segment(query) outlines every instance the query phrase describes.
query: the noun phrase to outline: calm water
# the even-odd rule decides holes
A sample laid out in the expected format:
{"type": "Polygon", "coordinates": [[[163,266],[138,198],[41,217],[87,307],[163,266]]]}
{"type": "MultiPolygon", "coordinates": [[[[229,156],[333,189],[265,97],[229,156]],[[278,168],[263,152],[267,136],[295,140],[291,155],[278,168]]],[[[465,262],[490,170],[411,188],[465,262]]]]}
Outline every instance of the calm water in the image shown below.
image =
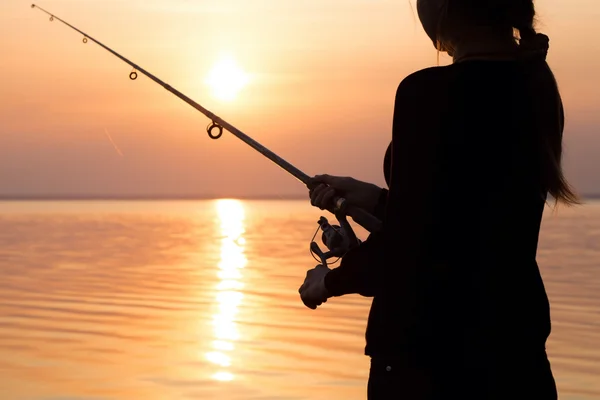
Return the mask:
{"type": "MultiPolygon", "coordinates": [[[[297,292],[307,270],[315,265],[307,249],[320,213],[305,202],[283,201],[246,202],[224,200],[185,202],[0,202],[0,297],[0,400],[108,399],[112,400],[239,399],[364,399],[369,359],[363,356],[364,331],[370,300],[355,295],[332,300],[315,312],[303,307],[297,292]]],[[[546,213],[538,257],[552,305],[553,331],[548,348],[562,399],[600,399],[600,203],[593,203],[575,210],[560,209],[558,214],[546,213]]]]}

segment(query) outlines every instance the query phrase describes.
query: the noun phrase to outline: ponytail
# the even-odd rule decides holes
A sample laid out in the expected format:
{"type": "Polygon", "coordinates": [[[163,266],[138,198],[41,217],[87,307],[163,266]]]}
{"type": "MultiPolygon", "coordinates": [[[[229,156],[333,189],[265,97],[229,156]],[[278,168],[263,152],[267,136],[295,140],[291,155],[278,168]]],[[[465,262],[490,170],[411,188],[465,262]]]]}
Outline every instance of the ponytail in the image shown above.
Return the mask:
{"type": "Polygon", "coordinates": [[[577,196],[567,181],[562,170],[562,140],[564,125],[564,112],[555,77],[546,61],[549,45],[549,37],[536,31],[534,27],[535,11],[533,0],[446,0],[441,4],[436,41],[438,51],[450,49],[452,41],[458,38],[471,27],[483,26],[496,27],[500,31],[504,30],[508,32],[512,29],[518,42],[518,57],[522,62],[525,78],[532,98],[530,111],[535,114],[537,143],[540,151],[539,164],[539,175],[542,181],[543,193],[540,194],[545,198],[549,195],[553,197],[556,203],[560,202],[569,205],[580,204],[577,196]]]}
{"type": "Polygon", "coordinates": [[[568,205],[580,204],[578,197],[566,179],[562,169],[562,144],[564,125],[564,111],[555,77],[546,61],[549,45],[549,39],[546,35],[536,32],[533,26],[533,17],[530,22],[524,25],[517,24],[513,25],[519,32],[519,58],[526,63],[527,77],[532,95],[537,96],[536,100],[532,105],[532,110],[536,115],[536,133],[541,152],[539,169],[544,190],[554,198],[555,204],[560,203],[568,205]],[[547,110],[554,108],[556,112],[547,114],[547,110]],[[559,120],[551,120],[552,116],[559,120]]]}

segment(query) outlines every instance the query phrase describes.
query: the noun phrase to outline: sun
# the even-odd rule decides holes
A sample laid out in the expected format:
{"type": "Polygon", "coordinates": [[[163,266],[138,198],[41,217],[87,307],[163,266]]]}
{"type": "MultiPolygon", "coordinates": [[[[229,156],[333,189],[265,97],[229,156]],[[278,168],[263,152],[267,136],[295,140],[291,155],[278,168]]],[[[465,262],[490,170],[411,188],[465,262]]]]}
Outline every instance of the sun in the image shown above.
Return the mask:
{"type": "Polygon", "coordinates": [[[239,67],[234,58],[230,55],[222,55],[219,60],[215,63],[206,80],[206,82],[211,88],[214,96],[219,99],[225,101],[231,101],[235,99],[239,93],[249,82],[249,76],[239,67]]]}

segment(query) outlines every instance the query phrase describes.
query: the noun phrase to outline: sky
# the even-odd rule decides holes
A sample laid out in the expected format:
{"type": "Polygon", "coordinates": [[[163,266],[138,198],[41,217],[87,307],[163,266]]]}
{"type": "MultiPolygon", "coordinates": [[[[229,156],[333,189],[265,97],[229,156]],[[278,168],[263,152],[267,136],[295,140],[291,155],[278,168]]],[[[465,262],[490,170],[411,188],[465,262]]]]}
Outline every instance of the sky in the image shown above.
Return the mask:
{"type": "MultiPolygon", "coordinates": [[[[42,0],[36,4],[90,35],[176,88],[309,175],[324,173],[352,176],[384,186],[382,159],[390,139],[394,95],[399,82],[413,71],[437,65],[437,53],[421,28],[413,0],[125,0],[42,0]],[[233,65],[244,74],[224,76],[227,88],[240,79],[246,83],[233,97],[211,86],[209,78],[233,65]]],[[[307,192],[303,184],[226,131],[220,140],[211,140],[205,132],[209,119],[146,77],[130,80],[131,67],[92,42],[83,45],[81,35],[20,0],[0,1],[0,196],[206,196],[210,197],[303,196],[307,192]]],[[[566,118],[564,163],[566,175],[580,194],[600,193],[600,69],[600,4],[597,0],[537,1],[538,30],[550,36],[549,64],[553,68],[565,103],[566,118]]],[[[451,63],[447,56],[441,56],[440,65],[451,63]]]]}

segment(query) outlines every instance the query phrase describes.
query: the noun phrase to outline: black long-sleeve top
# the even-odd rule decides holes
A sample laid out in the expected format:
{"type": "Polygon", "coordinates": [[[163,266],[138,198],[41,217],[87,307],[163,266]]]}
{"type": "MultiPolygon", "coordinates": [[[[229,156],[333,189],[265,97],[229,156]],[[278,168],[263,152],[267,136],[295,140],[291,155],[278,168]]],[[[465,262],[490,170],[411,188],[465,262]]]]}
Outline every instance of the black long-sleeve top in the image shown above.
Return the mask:
{"type": "Polygon", "coordinates": [[[513,354],[520,351],[544,351],[550,328],[549,303],[536,261],[538,237],[546,195],[540,179],[540,149],[536,118],[551,118],[563,127],[562,107],[557,89],[550,87],[557,100],[540,115],[536,94],[531,92],[523,65],[517,61],[483,61],[479,60],[421,70],[405,78],[396,91],[391,142],[384,160],[384,172],[389,189],[383,189],[377,213],[383,220],[383,229],[344,256],[340,265],[326,275],[325,285],[332,295],[358,294],[374,297],[368,321],[366,354],[375,357],[399,357],[416,362],[450,357],[468,362],[486,352],[513,354]]]}

